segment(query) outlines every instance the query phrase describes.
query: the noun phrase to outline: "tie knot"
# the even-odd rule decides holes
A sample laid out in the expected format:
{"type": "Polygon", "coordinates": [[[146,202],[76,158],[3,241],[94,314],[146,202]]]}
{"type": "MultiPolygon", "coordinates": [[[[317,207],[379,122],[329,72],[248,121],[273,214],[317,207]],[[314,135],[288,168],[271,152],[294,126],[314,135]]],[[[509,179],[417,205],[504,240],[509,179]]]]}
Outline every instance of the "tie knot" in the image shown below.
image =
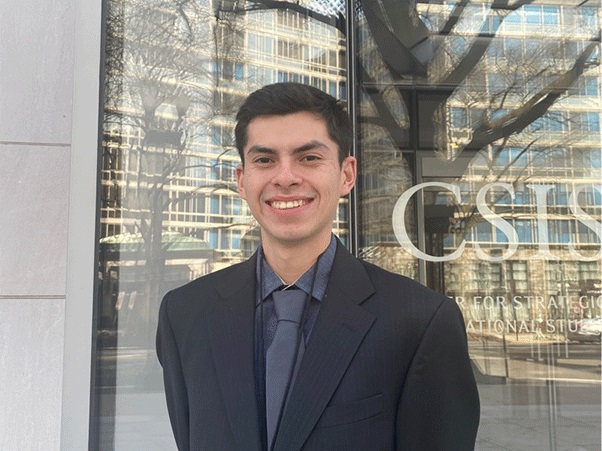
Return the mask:
{"type": "Polygon", "coordinates": [[[283,320],[287,321],[291,321],[296,323],[300,323],[304,308],[306,294],[300,289],[294,288],[282,291],[277,291],[272,294],[276,315],[279,321],[283,320]]]}

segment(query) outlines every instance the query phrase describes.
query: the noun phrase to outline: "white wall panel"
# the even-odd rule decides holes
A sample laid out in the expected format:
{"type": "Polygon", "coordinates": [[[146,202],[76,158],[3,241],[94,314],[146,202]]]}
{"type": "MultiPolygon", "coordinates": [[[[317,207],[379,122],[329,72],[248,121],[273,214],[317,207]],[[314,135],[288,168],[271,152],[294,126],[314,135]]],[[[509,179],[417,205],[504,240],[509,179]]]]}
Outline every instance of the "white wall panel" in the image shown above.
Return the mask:
{"type": "Polygon", "coordinates": [[[33,451],[50,451],[59,449],[63,358],[64,299],[6,299],[0,299],[0,381],[0,449],[8,451],[24,450],[33,451]]]}
{"type": "Polygon", "coordinates": [[[65,296],[67,243],[69,169],[69,149],[62,147],[43,147],[0,144],[0,210],[2,214],[0,222],[0,296],[65,296]]]}
{"type": "Polygon", "coordinates": [[[52,143],[70,143],[73,69],[73,58],[74,2],[64,0],[24,1],[2,1],[2,11],[0,15],[0,106],[0,141],[52,143]]]}

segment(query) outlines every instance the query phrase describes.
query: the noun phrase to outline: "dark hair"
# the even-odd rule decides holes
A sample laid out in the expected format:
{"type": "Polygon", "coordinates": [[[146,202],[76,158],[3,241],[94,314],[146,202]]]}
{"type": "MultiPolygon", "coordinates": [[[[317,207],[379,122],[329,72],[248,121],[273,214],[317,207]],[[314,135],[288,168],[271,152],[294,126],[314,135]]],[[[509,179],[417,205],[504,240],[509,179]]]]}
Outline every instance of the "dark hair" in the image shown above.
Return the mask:
{"type": "Polygon", "coordinates": [[[247,142],[247,131],[249,123],[258,116],[285,115],[301,112],[309,112],[318,115],[325,121],[329,136],[338,146],[339,161],[341,164],[350,151],[352,143],[352,130],[349,117],[344,108],[344,104],[333,97],[314,87],[298,83],[285,82],[267,85],[252,93],[245,99],[236,116],[237,123],[235,129],[236,146],[242,161],[244,165],[244,148],[247,142]]]}

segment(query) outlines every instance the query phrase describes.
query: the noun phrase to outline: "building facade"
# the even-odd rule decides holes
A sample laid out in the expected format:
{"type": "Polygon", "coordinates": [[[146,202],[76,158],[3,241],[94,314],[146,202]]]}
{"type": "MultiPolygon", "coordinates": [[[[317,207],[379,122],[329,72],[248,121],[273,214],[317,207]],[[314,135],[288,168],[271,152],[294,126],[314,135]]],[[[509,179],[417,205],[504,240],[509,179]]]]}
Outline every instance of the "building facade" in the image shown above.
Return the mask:
{"type": "Polygon", "coordinates": [[[174,449],[153,343],[159,303],[165,291],[195,278],[246,259],[259,244],[260,230],[236,192],[235,167],[240,162],[233,141],[234,113],[246,95],[264,84],[287,81],[311,84],[347,102],[354,128],[354,153],[359,162],[359,180],[353,194],[341,200],[333,231],[354,254],[396,273],[407,275],[455,299],[465,316],[470,354],[483,403],[477,449],[600,449],[600,331],[602,327],[602,159],[600,127],[600,6],[592,2],[436,2],[311,0],[295,2],[196,0],[180,4],[164,0],[106,0],[101,7],[85,0],[70,3],[56,0],[47,13],[60,21],[38,23],[28,8],[10,7],[2,21],[2,50],[7,69],[0,72],[0,87],[7,106],[0,145],[5,156],[3,205],[16,220],[4,225],[0,316],[7,318],[0,349],[2,397],[8,406],[0,416],[1,449],[174,449]],[[38,35],[24,36],[22,27],[39,29],[38,35]]]}

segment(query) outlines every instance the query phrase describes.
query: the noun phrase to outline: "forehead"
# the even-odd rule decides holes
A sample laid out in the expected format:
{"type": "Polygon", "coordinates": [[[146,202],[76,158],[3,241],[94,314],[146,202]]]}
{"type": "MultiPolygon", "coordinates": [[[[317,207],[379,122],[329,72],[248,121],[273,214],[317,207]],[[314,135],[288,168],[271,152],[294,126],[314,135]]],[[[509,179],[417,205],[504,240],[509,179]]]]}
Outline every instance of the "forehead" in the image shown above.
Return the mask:
{"type": "Polygon", "coordinates": [[[321,117],[315,114],[308,112],[299,112],[294,114],[282,115],[258,116],[249,123],[247,131],[247,138],[246,149],[255,145],[259,145],[274,148],[293,146],[300,145],[313,140],[318,140],[322,142],[332,142],[329,136],[325,120],[321,117]]]}

